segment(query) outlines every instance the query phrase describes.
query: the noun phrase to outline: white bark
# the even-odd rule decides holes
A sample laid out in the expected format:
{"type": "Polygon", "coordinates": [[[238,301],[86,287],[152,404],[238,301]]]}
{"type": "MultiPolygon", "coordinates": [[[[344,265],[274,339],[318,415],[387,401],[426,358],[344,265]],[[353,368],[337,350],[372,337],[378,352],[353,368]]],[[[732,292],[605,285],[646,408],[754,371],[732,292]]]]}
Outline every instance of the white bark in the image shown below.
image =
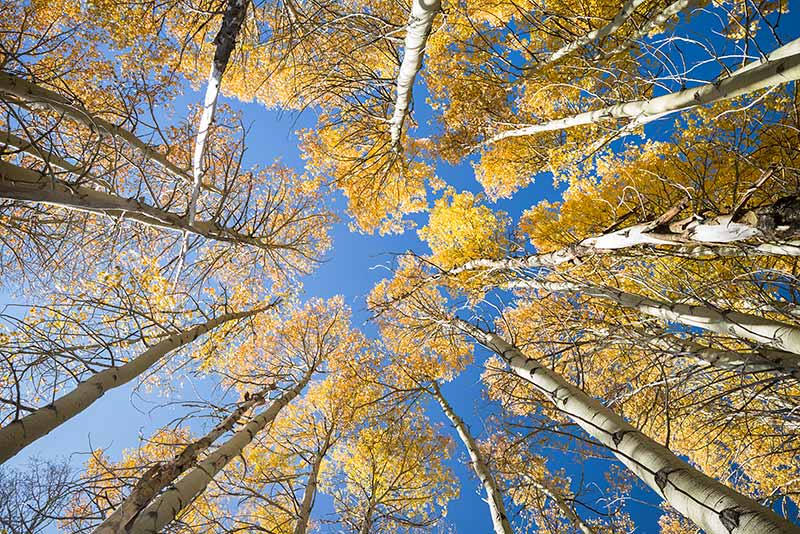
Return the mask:
{"type": "Polygon", "coordinates": [[[216,48],[207,83],[202,114],[200,120],[194,148],[192,164],[193,186],[187,212],[190,225],[194,221],[196,206],[205,172],[203,165],[208,132],[213,122],[223,76],[234,48],[245,17],[247,4],[245,0],[228,0],[228,4],[218,33],[214,41],[216,48]]]}
{"type": "Polygon", "coordinates": [[[610,22],[602,27],[589,32],[568,43],[553,53],[531,68],[526,76],[530,76],[530,73],[555,62],[568,55],[574,51],[596,40],[600,40],[616,32],[633,14],[638,6],[642,4],[646,0],[626,0],[621,9],[613,18],[610,22]]]}
{"type": "Polygon", "coordinates": [[[444,412],[455,428],[470,457],[472,468],[482,485],[486,494],[486,501],[489,507],[494,531],[495,534],[514,534],[509,522],[501,494],[494,478],[486,462],[468,428],[460,417],[458,417],[442,394],[435,381],[432,385],[432,393],[444,412]]]}
{"type": "Polygon", "coordinates": [[[568,282],[555,282],[531,280],[516,280],[503,285],[508,288],[523,288],[557,292],[564,291],[596,297],[613,302],[625,308],[632,309],[644,314],[664,320],[753,341],[765,346],[800,355],[800,327],[789,324],[735,311],[718,310],[704,306],[665,302],[620,290],[612,287],[568,282]]]}
{"type": "Polygon", "coordinates": [[[613,119],[629,119],[644,123],[657,119],[669,114],[697,106],[715,103],[763,89],[794,81],[800,78],[800,38],[768,54],[766,62],[756,61],[736,71],[730,76],[711,83],[650,99],[627,102],[563,118],[499,133],[489,138],[484,144],[490,145],[507,138],[526,136],[552,131],[558,131],[588,124],[594,124],[613,119]]]}
{"type": "Polygon", "coordinates": [[[293,530],[293,534],[306,534],[308,527],[312,510],[317,493],[319,472],[324,458],[330,445],[331,433],[326,436],[325,442],[318,452],[315,454],[304,490],[303,497],[298,513],[298,517],[293,530]]]}
{"type": "Polygon", "coordinates": [[[128,496],[103,523],[95,529],[94,534],[117,534],[128,531],[129,524],[153,498],[195,463],[200,453],[206,449],[224,434],[232,430],[245,413],[252,408],[265,402],[265,396],[272,388],[267,388],[244,401],[229,415],[202,438],[187,445],[172,461],[159,463],[141,477],[134,488],[128,496]]]}
{"type": "Polygon", "coordinates": [[[635,225],[612,232],[583,239],[576,244],[550,253],[534,254],[516,258],[506,258],[497,260],[481,259],[472,260],[448,272],[450,276],[478,269],[505,271],[537,267],[554,268],[565,263],[598,254],[609,254],[615,251],[640,246],[652,246],[669,247],[677,253],[694,257],[732,256],[743,255],[777,255],[800,256],[800,241],[777,241],[775,235],[790,238],[800,235],[800,229],[793,224],[783,224],[783,220],[793,218],[793,212],[800,211],[800,200],[796,197],[787,197],[775,203],[749,211],[741,216],[727,214],[708,219],[696,217],[667,226],[656,220],[635,225]],[[747,247],[724,247],[725,244],[747,242],[747,247]]]}
{"type": "Polygon", "coordinates": [[[128,530],[132,534],[156,534],[176,518],[179,513],[199,496],[218,473],[234,458],[240,455],[246,446],[250,444],[257,434],[276,418],[281,410],[300,394],[314,373],[316,367],[311,367],[298,383],[279,397],[264,411],[254,417],[228,440],[188,472],[151,503],[135,520],[128,530]]]}
{"type": "Polygon", "coordinates": [[[44,204],[79,211],[105,215],[167,230],[190,233],[214,240],[233,243],[245,244],[261,248],[273,248],[279,245],[269,243],[260,238],[244,234],[210,221],[195,221],[190,224],[186,217],[148,204],[136,198],[126,198],[81,185],[73,185],[43,173],[0,161],[0,198],[44,204]]]}
{"type": "Polygon", "coordinates": [[[599,54],[595,59],[606,59],[614,56],[630,48],[634,42],[645,37],[658,28],[663,27],[666,22],[671,18],[687,9],[692,8],[699,4],[699,0],[676,0],[657,15],[651,18],[635,32],[624,40],[625,41],[610,51],[599,54]]]}
{"type": "Polygon", "coordinates": [[[253,310],[224,314],[203,323],[194,326],[178,334],[174,334],[154,345],[133,359],[119,367],[114,367],[98,372],[77,386],[74,390],[59,398],[52,403],[0,429],[0,464],[12,457],[22,449],[87,408],[108,391],[127,383],[139,376],[169,353],[191,343],[197,338],[224,323],[257,314],[267,308],[260,308],[253,310]]]}
{"type": "Polygon", "coordinates": [[[673,508],[709,534],[800,534],[800,528],[749,498],[708,477],[679,458],[669,450],[645,435],[618,415],[539,362],[526,356],[517,348],[495,334],[483,330],[466,321],[455,319],[451,324],[503,358],[517,375],[527,381],[552,401],[559,411],[576,423],[595,439],[611,450],[620,461],[668,502],[673,508]]]}
{"type": "Polygon", "coordinates": [[[597,534],[595,530],[583,520],[567,502],[558,489],[545,480],[539,480],[530,476],[525,476],[529,483],[535,487],[542,493],[551,499],[564,516],[566,518],[584,534],[597,534]]]}
{"type": "Polygon", "coordinates": [[[412,0],[411,13],[409,17],[405,39],[403,57],[396,81],[397,91],[393,114],[390,120],[391,143],[393,150],[399,151],[403,124],[408,113],[415,79],[422,65],[424,50],[435,16],[441,9],[441,0],[412,0]]]}
{"type": "Polygon", "coordinates": [[[11,96],[33,107],[43,107],[64,115],[104,137],[123,142],[135,150],[143,157],[157,164],[171,175],[185,182],[191,181],[188,172],[174,164],[163,154],[140,139],[133,133],[91,113],[79,103],[52,91],[7,73],[0,73],[0,92],[11,96]]]}
{"type": "MultiPolygon", "coordinates": [[[[660,332],[656,335],[646,335],[648,343],[669,353],[694,358],[716,368],[744,373],[765,372],[773,372],[779,374],[784,374],[794,378],[800,380],[800,355],[777,350],[759,349],[753,352],[745,352],[720,349],[706,346],[696,342],[689,338],[681,337],[664,332],[660,332]]],[[[630,342],[633,340],[625,339],[624,341],[630,342]]]]}

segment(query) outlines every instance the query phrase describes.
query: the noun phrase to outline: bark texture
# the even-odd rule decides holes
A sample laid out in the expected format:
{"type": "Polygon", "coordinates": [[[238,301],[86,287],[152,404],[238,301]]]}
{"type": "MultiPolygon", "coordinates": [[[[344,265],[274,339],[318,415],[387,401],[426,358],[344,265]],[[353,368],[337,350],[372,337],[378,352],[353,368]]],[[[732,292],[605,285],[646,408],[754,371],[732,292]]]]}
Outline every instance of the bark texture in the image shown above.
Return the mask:
{"type": "Polygon", "coordinates": [[[0,463],[5,462],[25,447],[84,410],[108,391],[127,383],[139,376],[169,353],[190,343],[202,335],[227,322],[251,316],[264,311],[265,307],[247,311],[223,314],[202,324],[198,324],[178,334],[171,335],[120,367],[113,367],[99,372],[80,384],[72,391],[30,414],[7,425],[0,429],[0,463]]]}
{"type": "Polygon", "coordinates": [[[711,83],[650,99],[626,102],[556,120],[498,133],[487,140],[484,144],[489,145],[507,138],[526,136],[552,131],[558,131],[583,125],[600,123],[611,119],[628,119],[644,123],[654,120],[675,112],[701,105],[706,105],[726,100],[762,89],[772,87],[800,79],[800,38],[769,54],[766,61],[755,61],[736,71],[729,76],[711,83]]]}
{"type": "Polygon", "coordinates": [[[22,102],[34,107],[43,107],[64,115],[104,137],[123,142],[135,150],[143,157],[157,164],[170,174],[184,181],[190,181],[189,173],[172,162],[163,154],[142,140],[135,134],[93,114],[80,103],[47,89],[7,73],[0,73],[0,92],[14,97],[22,102]]]}
{"type": "Polygon", "coordinates": [[[497,335],[483,330],[462,319],[454,319],[452,325],[504,359],[518,376],[529,382],[555,405],[559,411],[571,419],[595,439],[611,450],[625,465],[680,513],[691,520],[708,534],[800,534],[800,528],[763,506],[702,473],[679,458],[669,450],[645,435],[618,415],[541,363],[524,355],[520,350],[497,335]]]}
{"type": "Polygon", "coordinates": [[[126,198],[81,185],[74,185],[43,173],[0,161],[0,198],[29,202],[41,203],[68,209],[104,215],[114,218],[128,220],[143,224],[168,230],[194,234],[213,240],[250,245],[260,248],[274,248],[277,246],[264,239],[238,232],[211,221],[194,221],[190,223],[186,217],[148,204],[134,197],[126,198]]]}
{"type": "Polygon", "coordinates": [[[487,463],[465,423],[454,411],[442,394],[435,381],[432,385],[433,395],[441,407],[443,411],[455,428],[470,457],[472,468],[482,485],[486,494],[486,501],[489,507],[494,531],[495,534],[513,534],[500,491],[487,463]]]}
{"type": "Polygon", "coordinates": [[[187,470],[196,464],[199,454],[210,447],[219,437],[228,432],[232,431],[234,427],[244,415],[249,410],[265,402],[265,397],[272,388],[268,388],[253,395],[243,402],[229,415],[202,438],[189,444],[171,461],[158,463],[140,478],[129,495],[104,522],[95,529],[94,534],[116,534],[128,532],[131,523],[152,499],[187,470]]]}
{"type": "Polygon", "coordinates": [[[176,518],[179,513],[199,496],[218,473],[234,458],[241,454],[245,447],[250,444],[256,435],[275,419],[281,410],[300,394],[309,381],[315,370],[313,366],[295,386],[288,390],[279,397],[264,411],[252,418],[245,426],[172,485],[158,497],[134,520],[128,531],[132,534],[156,534],[176,518]]]}
{"type": "Polygon", "coordinates": [[[742,214],[726,214],[711,218],[693,216],[675,223],[668,222],[681,208],[677,206],[673,213],[667,213],[664,217],[597,236],[586,238],[574,245],[552,252],[498,260],[482,259],[473,260],[448,272],[449,276],[480,269],[499,270],[511,270],[542,267],[553,268],[563,264],[592,256],[640,246],[661,246],[682,255],[701,257],[744,255],[750,254],[800,256],[800,242],[792,240],[800,235],[800,197],[794,195],[779,199],[772,204],[750,210],[742,214]],[[750,246],[740,248],[728,246],[732,243],[746,243],[750,246]]]}
{"type": "Polygon", "coordinates": [[[403,57],[396,81],[397,91],[393,114],[390,120],[391,148],[396,151],[400,151],[402,128],[410,107],[414,82],[417,74],[421,68],[426,44],[435,16],[441,9],[441,0],[412,0],[412,6],[405,39],[403,57]]]}

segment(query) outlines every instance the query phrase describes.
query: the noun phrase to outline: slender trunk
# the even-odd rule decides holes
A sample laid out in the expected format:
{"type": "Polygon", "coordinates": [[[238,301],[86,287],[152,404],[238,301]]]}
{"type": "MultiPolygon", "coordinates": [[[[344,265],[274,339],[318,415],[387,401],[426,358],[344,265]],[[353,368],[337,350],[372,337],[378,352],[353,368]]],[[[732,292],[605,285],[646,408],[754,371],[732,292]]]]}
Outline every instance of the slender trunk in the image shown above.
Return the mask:
{"type": "Polygon", "coordinates": [[[499,133],[489,138],[484,144],[489,145],[507,138],[533,135],[544,132],[558,131],[588,124],[594,124],[613,119],[629,119],[644,123],[672,113],[697,106],[710,104],[726,100],[762,89],[784,84],[800,78],[800,38],[768,54],[766,62],[756,61],[736,71],[730,76],[711,83],[650,99],[627,102],[563,118],[499,133]]]}
{"type": "Polygon", "coordinates": [[[527,481],[542,493],[551,499],[564,516],[569,521],[582,532],[585,534],[596,534],[596,531],[583,520],[567,502],[561,492],[546,480],[539,480],[530,476],[526,476],[527,481]]]}
{"type": "Polygon", "coordinates": [[[371,501],[365,513],[363,520],[359,529],[359,534],[370,534],[372,527],[372,516],[374,508],[371,501]]]}
{"type": "Polygon", "coordinates": [[[568,282],[554,282],[530,280],[515,280],[503,286],[509,288],[523,288],[557,292],[564,291],[596,297],[613,302],[625,308],[632,309],[644,314],[664,320],[700,328],[709,331],[749,340],[778,350],[800,355],[800,328],[793,325],[735,311],[718,310],[704,306],[664,302],[610,287],[568,282]]]}
{"type": "Polygon", "coordinates": [[[240,455],[245,447],[249,445],[258,433],[274,420],[282,409],[298,396],[310,380],[315,370],[313,365],[297,384],[278,398],[264,411],[251,419],[245,426],[172,485],[137,516],[127,531],[132,534],[156,534],[176,518],[179,513],[199,496],[218,473],[234,458],[240,455]]]}
{"type": "Polygon", "coordinates": [[[168,462],[160,462],[142,476],[138,481],[129,495],[104,522],[95,529],[94,534],[115,534],[128,531],[128,527],[134,519],[154,497],[196,463],[199,454],[207,449],[221,436],[231,431],[248,410],[264,403],[271,387],[258,392],[240,404],[236,409],[202,438],[189,444],[172,460],[168,462]]]}
{"type": "Polygon", "coordinates": [[[397,91],[393,115],[390,120],[391,145],[393,150],[400,151],[402,127],[409,110],[415,78],[421,68],[425,46],[430,33],[435,15],[441,10],[441,0],[412,0],[412,7],[408,22],[404,46],[403,57],[396,81],[397,91]]]}
{"type": "Polygon", "coordinates": [[[190,224],[186,217],[148,204],[136,198],[127,198],[79,185],[73,185],[43,173],[0,161],[0,198],[46,204],[73,210],[105,215],[171,231],[187,232],[217,241],[244,244],[266,249],[276,246],[256,237],[252,236],[224,227],[213,221],[195,221],[190,224]]]}
{"type": "Polygon", "coordinates": [[[311,513],[317,493],[318,482],[318,478],[322,462],[331,444],[331,435],[330,432],[326,435],[325,443],[315,455],[304,491],[303,498],[298,513],[298,517],[292,534],[306,534],[310,518],[311,513]]]}
{"type": "Polygon", "coordinates": [[[708,534],[800,534],[800,529],[771,510],[709,477],[689,465],[666,448],[645,435],[618,415],[541,363],[524,355],[520,350],[497,335],[483,330],[464,320],[454,319],[450,325],[475,339],[479,343],[503,358],[517,375],[527,381],[554,403],[559,412],[570,418],[594,438],[614,453],[618,459],[662,497],[677,511],[692,521],[708,534]]]}
{"type": "Polygon", "coordinates": [[[113,367],[94,374],[87,380],[79,384],[75,389],[46,406],[38,409],[32,413],[7,425],[0,429],[0,464],[12,457],[22,449],[87,408],[108,391],[125,384],[139,376],[169,353],[189,344],[202,335],[227,322],[258,314],[268,308],[259,308],[247,311],[223,314],[202,324],[195,325],[179,334],[174,334],[161,341],[120,367],[113,367]]]}
{"type": "Polygon", "coordinates": [[[609,23],[602,27],[589,32],[566,44],[535,65],[527,69],[525,76],[528,77],[540,69],[557,61],[578,49],[594,41],[598,41],[616,32],[633,14],[638,6],[642,4],[646,0],[626,0],[621,9],[613,18],[609,23]]]}
{"type": "MultiPolygon", "coordinates": [[[[714,348],[698,343],[687,337],[682,337],[665,332],[659,332],[655,334],[648,332],[640,332],[640,335],[645,337],[645,342],[669,353],[697,359],[715,368],[744,373],[771,372],[788,376],[800,380],[800,356],[787,352],[762,348],[751,352],[734,351],[714,348]]],[[[628,337],[623,337],[621,341],[625,343],[638,343],[628,337]]]]}
{"type": "Polygon", "coordinates": [[[95,182],[100,182],[96,178],[92,177],[87,167],[78,166],[62,158],[56,154],[40,150],[36,143],[21,138],[8,131],[0,131],[0,143],[8,147],[14,148],[21,152],[37,158],[45,164],[81,177],[86,177],[95,182]]]}
{"type": "MultiPolygon", "coordinates": [[[[193,181],[187,209],[187,220],[190,225],[194,223],[205,170],[203,164],[208,134],[214,119],[215,111],[223,76],[234,48],[245,17],[247,5],[245,0],[228,0],[227,6],[219,31],[214,39],[215,53],[208,78],[204,102],[195,143],[192,161],[192,173],[193,181]]],[[[185,230],[182,235],[180,256],[175,273],[175,279],[176,283],[180,276],[189,246],[189,233],[185,230]]]]}
{"type": "Polygon", "coordinates": [[[453,275],[477,269],[508,270],[543,267],[554,268],[565,263],[600,254],[609,254],[615,251],[644,245],[651,246],[676,247],[672,250],[691,252],[692,247],[711,249],[709,255],[718,254],[722,256],[732,254],[721,249],[731,248],[740,255],[754,254],[800,256],[800,247],[796,241],[778,242],[775,237],[790,239],[800,234],[800,196],[783,197],[772,204],[751,210],[741,215],[727,214],[708,219],[693,217],[671,224],[658,219],[597,236],[586,238],[574,245],[552,252],[497,260],[479,259],[471,261],[447,273],[453,275]],[[758,240],[774,240],[770,242],[753,243],[752,247],[715,247],[716,244],[726,244],[758,240]]]}
{"type": "Polygon", "coordinates": [[[502,497],[496,482],[486,462],[468,428],[461,418],[457,416],[442,394],[437,383],[432,382],[432,393],[444,412],[455,428],[470,457],[472,468],[482,485],[486,494],[486,501],[489,506],[493,527],[495,534],[514,534],[508,519],[502,497]]]}
{"type": "Polygon", "coordinates": [[[700,0],[676,0],[668,6],[657,15],[651,18],[635,32],[628,37],[620,44],[611,51],[601,53],[594,58],[596,61],[610,58],[629,49],[635,42],[645,37],[658,28],[662,27],[671,18],[688,9],[690,9],[700,4],[700,0]]]}
{"type": "Polygon", "coordinates": [[[200,192],[204,174],[203,161],[208,133],[213,121],[223,75],[227,67],[231,55],[233,51],[246,14],[247,4],[245,0],[228,0],[227,6],[220,29],[214,40],[215,47],[215,53],[208,79],[203,108],[194,147],[192,164],[193,186],[187,212],[189,224],[194,222],[196,211],[196,205],[200,192]]]}
{"type": "Polygon", "coordinates": [[[14,97],[32,106],[43,107],[64,115],[102,136],[123,142],[135,150],[143,157],[157,164],[170,174],[183,181],[190,181],[189,173],[172,162],[163,154],[139,138],[133,133],[91,113],[79,103],[58,93],[42,87],[7,73],[0,73],[0,92],[14,97]]]}

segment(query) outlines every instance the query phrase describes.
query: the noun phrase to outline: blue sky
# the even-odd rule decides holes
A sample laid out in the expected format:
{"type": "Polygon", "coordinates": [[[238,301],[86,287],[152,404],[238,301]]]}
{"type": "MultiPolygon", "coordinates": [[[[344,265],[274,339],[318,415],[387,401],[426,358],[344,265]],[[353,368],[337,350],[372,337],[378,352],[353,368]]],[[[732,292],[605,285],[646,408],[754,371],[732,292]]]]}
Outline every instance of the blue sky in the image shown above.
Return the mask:
{"type": "MultiPolygon", "coordinates": [[[[135,447],[139,436],[144,435],[182,414],[182,407],[174,406],[153,410],[163,399],[154,394],[134,395],[134,384],[111,391],[80,415],[30,446],[8,463],[12,467],[21,467],[32,457],[62,457],[100,447],[117,457],[123,448],[135,447]]],[[[304,279],[305,298],[343,295],[353,310],[355,323],[371,335],[375,334],[374,326],[366,324],[368,315],[364,309],[364,298],[376,282],[387,276],[389,271],[381,267],[392,262],[392,254],[412,250],[419,253],[429,252],[413,230],[401,235],[377,236],[350,232],[345,216],[333,229],[333,248],[326,259],[313,274],[304,279]]],[[[296,129],[313,126],[315,119],[312,112],[297,115],[266,110],[261,105],[222,99],[236,109],[242,109],[249,133],[245,163],[266,165],[278,158],[285,164],[299,169],[303,166],[297,147],[296,129]]],[[[444,388],[444,393],[479,438],[485,417],[495,409],[483,397],[479,376],[486,352],[477,349],[475,365],[444,388]]],[[[450,505],[447,520],[463,533],[488,532],[492,529],[487,507],[477,492],[478,485],[463,461],[453,461],[452,465],[463,484],[460,498],[450,505]]],[[[543,199],[556,200],[559,196],[548,176],[541,176],[535,183],[515,194],[513,198],[495,203],[493,207],[506,211],[516,220],[522,211],[543,199]]],[[[438,176],[458,190],[481,191],[469,163],[457,167],[441,164],[436,168],[438,176]]],[[[655,534],[658,511],[646,503],[630,507],[640,532],[655,534]]],[[[418,84],[415,94],[418,121],[422,125],[417,133],[422,136],[427,135],[424,86],[418,84]]],[[[189,89],[175,106],[175,119],[188,112],[187,104],[201,100],[198,92],[189,89]]],[[[556,455],[551,463],[552,468],[566,468],[568,473],[579,474],[582,466],[569,464],[570,458],[556,455]]],[[[605,461],[591,461],[585,465],[588,479],[601,480],[605,461]]],[[[202,382],[195,387],[185,387],[181,390],[186,400],[209,393],[202,382]]],[[[673,121],[669,119],[652,125],[649,130],[654,136],[663,135],[673,121]]],[[[657,501],[651,492],[637,490],[633,497],[649,502],[657,501]]],[[[330,503],[322,498],[314,514],[326,514],[330,509],[330,503]]],[[[793,12],[782,24],[784,29],[796,27],[797,17],[793,12]]],[[[691,30],[702,31],[702,19],[692,21],[691,30]]],[[[434,420],[443,422],[442,416],[434,409],[429,411],[434,420]]],[[[18,302],[18,298],[0,295],[2,302],[18,302]]],[[[412,218],[421,226],[427,217],[422,214],[412,218]]],[[[718,72],[715,66],[707,68],[709,79],[718,72]]],[[[464,455],[459,446],[454,460],[464,460],[464,455]]],[[[341,210],[344,206],[343,198],[334,201],[341,210]]],[[[73,462],[78,465],[84,458],[76,455],[73,462]]]]}

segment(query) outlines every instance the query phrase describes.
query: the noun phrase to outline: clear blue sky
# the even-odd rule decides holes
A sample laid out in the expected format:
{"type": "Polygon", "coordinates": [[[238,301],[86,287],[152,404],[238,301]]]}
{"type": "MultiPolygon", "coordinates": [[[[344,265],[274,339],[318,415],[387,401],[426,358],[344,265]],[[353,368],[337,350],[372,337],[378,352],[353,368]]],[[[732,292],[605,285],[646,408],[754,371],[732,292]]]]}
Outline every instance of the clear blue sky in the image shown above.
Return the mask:
{"type": "MultiPolygon", "coordinates": [[[[11,467],[24,465],[28,458],[65,456],[99,447],[107,449],[116,458],[123,448],[135,447],[140,434],[145,435],[182,413],[179,406],[149,411],[163,400],[153,396],[133,397],[133,385],[112,391],[79,416],[26,449],[10,462],[11,467]]],[[[365,323],[364,298],[376,282],[388,275],[380,266],[391,262],[391,254],[411,250],[422,254],[428,251],[411,230],[400,236],[377,236],[352,233],[348,230],[348,221],[344,218],[333,230],[333,247],[326,260],[315,273],[304,279],[306,297],[328,297],[342,293],[353,310],[356,324],[365,323]]],[[[301,169],[302,165],[297,148],[296,129],[313,126],[314,118],[310,112],[299,116],[268,111],[258,104],[245,104],[223,99],[234,108],[243,110],[245,125],[250,127],[245,164],[267,164],[279,157],[285,164],[301,169]]],[[[452,466],[463,482],[461,497],[450,505],[447,520],[464,534],[490,532],[491,526],[487,507],[477,492],[478,484],[465,465],[463,452],[459,448],[452,466]]],[[[445,395],[480,438],[483,420],[494,408],[483,397],[479,376],[485,352],[478,350],[475,365],[444,388],[445,395]]],[[[560,194],[553,189],[549,176],[543,176],[536,183],[517,193],[513,199],[499,202],[492,207],[506,211],[516,220],[522,211],[544,198],[555,200],[560,194]]],[[[437,174],[459,190],[480,191],[469,164],[454,167],[438,165],[437,174]]],[[[630,510],[634,515],[640,532],[655,534],[658,512],[648,505],[634,505],[630,510]]],[[[174,110],[177,116],[187,112],[186,104],[201,100],[197,92],[188,90],[174,110]]],[[[424,109],[424,87],[418,83],[415,95],[419,122],[424,123],[428,118],[424,109]]],[[[593,462],[586,467],[590,478],[601,479],[603,462],[593,462]]],[[[187,400],[207,393],[201,383],[196,389],[186,387],[182,391],[187,400]]],[[[565,467],[568,473],[580,474],[580,466],[557,464],[563,458],[555,457],[552,463],[553,468],[565,467]]],[[[662,135],[673,121],[669,120],[654,124],[650,131],[656,135],[662,135]]],[[[784,30],[798,27],[797,15],[793,13],[782,23],[784,30]]],[[[700,16],[690,24],[689,32],[702,32],[705,26],[700,16]]],[[[635,497],[652,502],[658,500],[649,492],[635,491],[635,497]]],[[[322,499],[316,513],[327,513],[330,504],[322,499]]],[[[7,295],[0,295],[3,302],[20,301],[7,295]]],[[[432,419],[443,421],[437,410],[431,410],[432,419]]],[[[362,325],[366,332],[374,335],[374,326],[362,325]]],[[[414,217],[421,226],[425,223],[425,215],[414,217]]],[[[707,77],[713,77],[718,71],[712,65],[707,77]]],[[[418,134],[427,135],[427,128],[423,124],[418,134]]],[[[343,201],[340,197],[335,203],[343,209],[343,201]]],[[[77,466],[84,457],[74,457],[77,466]]]]}

